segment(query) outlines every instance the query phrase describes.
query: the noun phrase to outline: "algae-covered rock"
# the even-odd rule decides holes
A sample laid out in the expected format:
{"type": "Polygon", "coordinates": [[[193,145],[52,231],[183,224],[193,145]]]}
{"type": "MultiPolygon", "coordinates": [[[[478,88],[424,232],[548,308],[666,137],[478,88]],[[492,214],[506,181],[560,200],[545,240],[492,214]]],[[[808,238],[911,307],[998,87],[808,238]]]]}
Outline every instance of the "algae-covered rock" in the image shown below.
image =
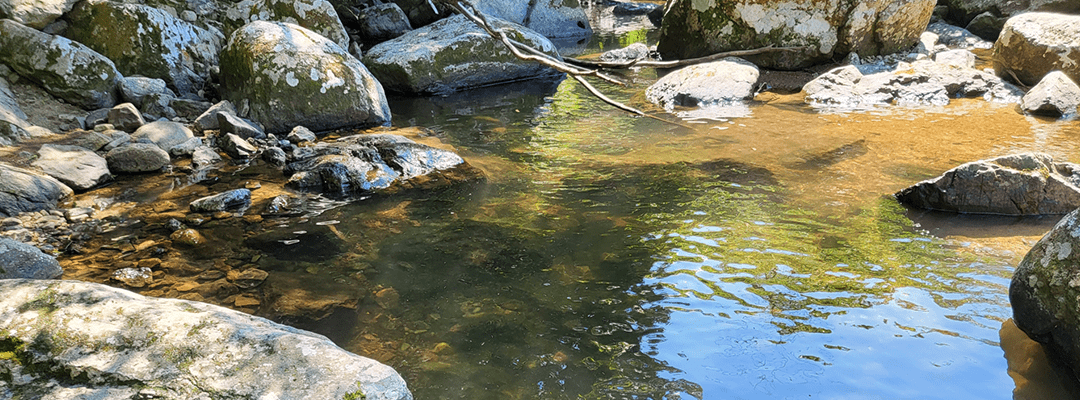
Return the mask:
{"type": "Polygon", "coordinates": [[[236,30],[248,23],[256,21],[285,22],[301,26],[317,33],[329,39],[344,49],[348,49],[350,39],[332,4],[326,0],[299,0],[295,1],[277,0],[242,0],[228,8],[224,14],[225,33],[228,37],[236,30]]]}
{"type": "Polygon", "coordinates": [[[89,110],[110,107],[117,103],[120,74],[111,60],[84,45],[66,38],[44,33],[11,20],[0,20],[0,63],[8,66],[20,75],[38,84],[49,93],[70,103],[89,110]]]}
{"type": "MultiPolygon", "coordinates": [[[[440,94],[470,88],[558,74],[552,69],[532,61],[523,61],[515,57],[501,42],[494,39],[463,16],[455,15],[422,28],[417,29],[371,48],[364,57],[364,63],[388,90],[407,93],[440,94]]],[[[527,44],[558,58],[554,45],[542,35],[516,24],[492,17],[491,23],[498,28],[503,29],[511,39],[527,44]]]]}
{"type": "Polygon", "coordinates": [[[698,57],[726,51],[751,49],[769,46],[808,46],[807,50],[790,52],[775,52],[745,57],[750,61],[762,67],[780,69],[798,69],[853,52],[863,56],[894,53],[914,46],[929,22],[936,0],[912,0],[890,1],[864,0],[849,1],[833,0],[789,0],[764,2],[756,0],[671,0],[664,16],[657,49],[665,59],[674,59],[698,57]]]}
{"type": "Polygon", "coordinates": [[[1060,70],[1075,82],[1080,82],[1080,16],[1038,12],[1018,15],[1009,19],[1006,23],[994,45],[993,63],[996,73],[1009,80],[1013,74],[1025,85],[1036,85],[1049,71],[1060,70]]]}
{"type": "Polygon", "coordinates": [[[222,96],[236,104],[246,103],[250,105],[249,119],[262,124],[268,134],[286,133],[299,124],[315,130],[327,130],[345,127],[382,125],[389,123],[391,116],[382,86],[361,62],[330,40],[310,30],[293,24],[257,21],[246,25],[233,34],[221,55],[222,96]]]}
{"type": "Polygon", "coordinates": [[[205,29],[175,17],[162,10],[139,4],[128,4],[103,0],[87,0],[76,5],[66,17],[71,23],[64,36],[85,44],[115,62],[118,69],[125,74],[163,79],[181,95],[188,94],[198,95],[209,79],[211,67],[217,65],[217,56],[225,37],[218,31],[205,29]]]}
{"type": "Polygon", "coordinates": [[[1080,378],[1075,372],[1080,370],[1080,250],[1080,215],[1080,209],[1063,217],[1052,230],[1036,243],[1016,268],[1009,289],[1009,298],[1013,311],[1013,318],[1017,326],[1032,339],[1040,343],[1047,349],[1047,353],[1070,368],[1076,377],[1080,378]]]}
{"type": "Polygon", "coordinates": [[[23,212],[55,208],[58,202],[70,198],[73,194],[72,189],[51,177],[28,170],[0,163],[0,215],[7,216],[13,216],[23,212]]]}
{"type": "Polygon", "coordinates": [[[8,18],[32,28],[40,30],[58,18],[65,13],[71,10],[77,0],[2,0],[0,3],[0,18],[8,18]]]}
{"type": "Polygon", "coordinates": [[[56,398],[77,389],[81,394],[72,398],[101,399],[161,398],[170,399],[336,399],[407,400],[412,398],[402,377],[390,367],[341,349],[324,336],[293,328],[233,310],[194,301],[147,298],[131,292],[94,283],[71,281],[41,281],[17,279],[0,281],[0,347],[0,351],[11,356],[0,359],[0,376],[26,377],[8,382],[5,389],[17,398],[56,398]]]}

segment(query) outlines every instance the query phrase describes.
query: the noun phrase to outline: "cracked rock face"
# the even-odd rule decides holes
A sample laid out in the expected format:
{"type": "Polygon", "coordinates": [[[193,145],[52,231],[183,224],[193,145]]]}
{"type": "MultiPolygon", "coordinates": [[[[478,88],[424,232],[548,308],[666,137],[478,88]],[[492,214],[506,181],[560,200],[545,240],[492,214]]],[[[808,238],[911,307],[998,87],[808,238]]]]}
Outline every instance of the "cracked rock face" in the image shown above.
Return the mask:
{"type": "Polygon", "coordinates": [[[901,202],[914,207],[956,212],[1009,215],[1027,215],[1066,214],[1080,207],[1080,165],[1069,163],[1055,163],[1049,155],[1028,153],[1001,157],[964,164],[946,172],[940,177],[920,182],[897,193],[896,198],[901,202]]]}
{"type": "Polygon", "coordinates": [[[852,51],[864,56],[892,53],[915,45],[930,19],[936,0],[875,1],[871,0],[844,1],[836,0],[790,0],[765,2],[753,0],[674,0],[669,2],[663,21],[657,49],[665,59],[681,59],[706,56],[718,52],[773,46],[808,46],[807,50],[795,52],[774,52],[746,58],[761,67],[776,69],[799,69],[852,51]]]}
{"type": "Polygon", "coordinates": [[[0,347],[13,356],[0,360],[0,374],[13,377],[0,391],[40,398],[203,398],[320,399],[360,398],[361,393],[371,400],[403,400],[412,398],[401,376],[388,366],[342,350],[325,337],[224,308],[194,301],[148,298],[127,291],[93,283],[13,279],[0,281],[0,347]],[[63,377],[64,385],[59,384],[57,377],[63,377]]]}
{"type": "Polygon", "coordinates": [[[1017,267],[1010,285],[1009,296],[1016,325],[1030,337],[1044,345],[1048,354],[1069,366],[1074,371],[1080,371],[1080,304],[1080,209],[1067,215],[1033,247],[1017,267]]]}
{"type": "Polygon", "coordinates": [[[1080,16],[1036,12],[1018,15],[1008,19],[994,46],[993,62],[996,73],[1005,78],[1013,74],[1026,85],[1036,85],[1049,71],[1060,70],[1075,82],[1080,80],[1080,34],[1080,16]]]}

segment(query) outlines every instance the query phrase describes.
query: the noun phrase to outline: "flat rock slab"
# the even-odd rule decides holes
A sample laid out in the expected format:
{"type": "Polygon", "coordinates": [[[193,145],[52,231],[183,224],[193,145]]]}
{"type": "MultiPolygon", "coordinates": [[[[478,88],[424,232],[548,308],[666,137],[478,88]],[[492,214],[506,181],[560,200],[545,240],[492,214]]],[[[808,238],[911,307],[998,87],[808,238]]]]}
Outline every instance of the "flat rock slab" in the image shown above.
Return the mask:
{"type": "Polygon", "coordinates": [[[1080,165],[1069,163],[1055,163],[1049,155],[1027,153],[967,163],[948,171],[939,177],[921,182],[902,190],[895,195],[898,200],[913,207],[967,213],[1018,215],[1066,214],[1080,207],[1080,165]]]}
{"type": "Polygon", "coordinates": [[[106,159],[94,152],[83,147],[63,145],[44,144],[38,152],[39,158],[31,164],[44,172],[76,190],[86,190],[109,180],[111,176],[106,159]]]}
{"type": "Polygon", "coordinates": [[[0,343],[11,344],[13,358],[0,364],[0,374],[28,378],[15,380],[6,389],[16,396],[35,394],[34,398],[61,398],[63,391],[80,390],[83,398],[122,399],[150,397],[186,399],[203,398],[304,399],[366,398],[370,400],[403,400],[412,398],[402,377],[390,367],[343,350],[323,336],[285,326],[257,317],[205,303],[181,300],[147,298],[131,292],[94,283],[13,279],[0,281],[0,343]],[[76,384],[59,385],[53,375],[81,376],[76,384]],[[48,366],[52,371],[41,375],[42,366],[48,366]]]}

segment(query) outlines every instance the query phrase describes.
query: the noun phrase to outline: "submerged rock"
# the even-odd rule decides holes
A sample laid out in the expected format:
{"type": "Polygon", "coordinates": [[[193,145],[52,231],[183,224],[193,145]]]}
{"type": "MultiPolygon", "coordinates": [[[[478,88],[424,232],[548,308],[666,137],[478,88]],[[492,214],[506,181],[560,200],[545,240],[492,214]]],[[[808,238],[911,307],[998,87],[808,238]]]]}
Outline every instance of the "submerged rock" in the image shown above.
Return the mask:
{"type": "Polygon", "coordinates": [[[0,163],[0,215],[7,216],[15,216],[22,212],[42,210],[55,208],[59,201],[67,199],[73,195],[73,190],[52,177],[3,163],[0,163]]]}
{"type": "Polygon", "coordinates": [[[263,126],[268,134],[288,133],[296,125],[303,125],[315,130],[327,130],[345,127],[388,125],[391,117],[383,88],[362,63],[338,45],[313,31],[293,24],[256,21],[248,24],[235,32],[221,54],[222,95],[237,105],[247,101],[250,106],[249,118],[263,126]]]}
{"type": "Polygon", "coordinates": [[[997,75],[1010,79],[1013,73],[1023,84],[1033,85],[1040,81],[1050,71],[1061,70],[1075,82],[1080,80],[1080,16],[1049,13],[1029,13],[1015,16],[1008,20],[994,46],[993,63],[997,75]]]}
{"type": "Polygon", "coordinates": [[[1065,74],[1060,71],[1052,71],[1024,95],[1021,102],[1021,108],[1027,112],[1057,117],[1064,115],[1072,115],[1077,113],[1078,106],[1080,106],[1080,87],[1065,74]]]}
{"type": "Polygon", "coordinates": [[[4,237],[0,237],[0,279],[14,279],[18,278],[31,279],[51,279],[59,277],[64,271],[57,260],[53,257],[45,254],[36,247],[4,237]]]}
{"type": "MultiPolygon", "coordinates": [[[[558,76],[557,71],[535,62],[519,60],[501,43],[461,15],[455,15],[372,47],[364,57],[364,62],[387,90],[408,93],[441,94],[465,89],[545,76],[558,76]]],[[[550,40],[536,32],[522,26],[493,17],[491,23],[497,28],[505,30],[511,39],[527,44],[554,57],[559,55],[550,40]]],[[[311,129],[320,130],[316,127],[308,125],[311,129]]]]}
{"type": "Polygon", "coordinates": [[[701,107],[742,101],[753,97],[754,86],[758,79],[759,72],[757,66],[738,58],[730,57],[722,60],[685,67],[664,76],[646,90],[646,99],[671,111],[675,106],[692,107],[701,107]]]}
{"type": "Polygon", "coordinates": [[[1049,155],[1026,153],[967,163],[948,171],[940,177],[918,183],[897,193],[896,197],[900,202],[914,207],[956,212],[1011,215],[1065,214],[1080,207],[1080,165],[1069,163],[1055,163],[1049,155]]]}
{"type": "Polygon", "coordinates": [[[365,398],[372,400],[406,400],[412,398],[402,378],[390,367],[343,350],[323,336],[281,325],[258,317],[212,305],[185,300],[149,298],[99,284],[71,281],[18,280],[0,280],[0,332],[5,332],[0,340],[17,345],[10,360],[0,364],[0,373],[27,378],[11,382],[6,389],[17,396],[33,394],[47,399],[78,389],[82,398],[139,398],[149,394],[161,398],[253,398],[320,399],[365,398]],[[59,385],[54,376],[85,376],[73,384],[59,385]]]}
{"type": "Polygon", "coordinates": [[[236,189],[225,192],[200,198],[190,203],[190,209],[194,212],[240,211],[248,208],[251,204],[251,191],[247,189],[236,189]]]}
{"type": "Polygon", "coordinates": [[[1052,230],[1036,243],[1016,268],[1009,289],[1009,298],[1013,311],[1013,318],[1017,326],[1032,339],[1043,344],[1049,355],[1072,369],[1074,378],[1080,378],[1076,371],[1080,371],[1080,251],[1076,251],[1080,246],[1077,233],[1080,229],[1080,209],[1063,217],[1052,230]]]}

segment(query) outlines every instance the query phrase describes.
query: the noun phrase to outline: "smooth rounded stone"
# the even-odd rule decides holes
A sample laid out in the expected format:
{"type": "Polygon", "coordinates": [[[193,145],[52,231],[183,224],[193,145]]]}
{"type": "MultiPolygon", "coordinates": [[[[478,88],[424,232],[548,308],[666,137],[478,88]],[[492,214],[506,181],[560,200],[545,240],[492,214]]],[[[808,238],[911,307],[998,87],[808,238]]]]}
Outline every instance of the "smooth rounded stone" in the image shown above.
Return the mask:
{"type": "Polygon", "coordinates": [[[174,244],[189,247],[195,247],[206,243],[207,239],[196,230],[189,228],[184,228],[173,232],[170,236],[170,238],[174,244]]]}
{"type": "Polygon", "coordinates": [[[404,379],[388,366],[345,351],[323,336],[222,307],[194,301],[145,297],[128,291],[94,283],[69,281],[0,280],[0,329],[9,334],[8,340],[25,345],[16,350],[20,358],[37,360],[50,367],[48,371],[7,363],[13,374],[28,377],[9,384],[8,390],[16,394],[33,393],[45,398],[57,398],[54,393],[72,386],[85,390],[85,398],[104,398],[111,391],[134,388],[153,388],[154,397],[182,399],[208,398],[207,393],[226,393],[237,398],[323,399],[364,398],[371,400],[412,400],[404,379]],[[57,385],[51,376],[90,376],[71,385],[57,385]],[[49,318],[40,318],[47,311],[49,318]]]}
{"type": "Polygon", "coordinates": [[[0,163],[0,216],[15,216],[23,212],[54,209],[59,201],[65,200],[73,196],[73,190],[57,180],[49,176],[32,171],[12,166],[5,163],[0,163]]]}
{"type": "Polygon", "coordinates": [[[305,28],[293,24],[256,21],[248,24],[235,32],[221,54],[222,97],[237,103],[246,99],[251,108],[247,118],[262,125],[267,133],[285,133],[299,124],[318,130],[389,124],[391,116],[383,88],[363,64],[335,43],[305,28]],[[264,49],[276,49],[270,53],[264,49]]]}
{"type": "Polygon", "coordinates": [[[5,0],[0,2],[0,18],[9,18],[19,23],[35,29],[41,30],[60,17],[65,13],[71,10],[77,0],[5,0]]]}
{"type": "Polygon", "coordinates": [[[975,68],[976,55],[970,51],[965,49],[954,49],[934,54],[934,62],[938,64],[952,65],[964,68],[975,68]]]}
{"type": "Polygon", "coordinates": [[[131,140],[137,142],[143,142],[148,141],[156,145],[164,151],[169,151],[174,147],[186,142],[194,137],[193,132],[183,124],[170,121],[164,121],[158,120],[142,126],[135,131],[131,136],[131,140]]]}
{"type": "Polygon", "coordinates": [[[938,43],[945,45],[950,48],[971,49],[989,49],[993,47],[993,43],[975,35],[963,28],[951,25],[947,23],[938,21],[932,23],[926,28],[927,32],[931,32],[938,35],[938,43]]]}
{"type": "Polygon", "coordinates": [[[234,134],[226,134],[219,137],[217,143],[220,149],[234,159],[246,159],[255,155],[259,151],[256,147],[242,138],[234,134]]]}
{"type": "Polygon", "coordinates": [[[1080,378],[1076,371],[1080,371],[1080,252],[1075,250],[1080,247],[1077,234],[1080,230],[1080,210],[1069,213],[1064,217],[1044,236],[1035,244],[1016,268],[1009,289],[1009,298],[1015,323],[1027,336],[1043,345],[1047,354],[1071,368],[1074,378],[1080,378]]]}
{"type": "Polygon", "coordinates": [[[180,19],[160,9],[140,4],[131,4],[102,0],[88,0],[80,2],[65,17],[71,24],[64,36],[85,44],[114,61],[121,72],[130,75],[138,75],[163,79],[180,95],[198,95],[210,79],[209,70],[218,64],[218,53],[225,39],[217,29],[205,29],[180,19]]]}
{"type": "Polygon", "coordinates": [[[247,189],[234,189],[214,195],[204,197],[194,200],[189,206],[192,212],[210,212],[243,210],[251,206],[251,191],[247,189]]]}
{"type": "Polygon", "coordinates": [[[900,202],[917,208],[966,213],[1010,215],[1031,215],[1064,214],[1080,207],[1080,165],[1069,163],[1055,163],[1050,155],[1034,153],[1026,153],[967,163],[945,172],[942,176],[921,182],[902,190],[895,195],[900,202]]]}
{"type": "Polygon", "coordinates": [[[1061,70],[1075,82],[1080,80],[1080,22],[1080,15],[1068,15],[1038,12],[1018,15],[1009,19],[1006,23],[994,46],[993,63],[995,72],[1003,78],[1010,79],[1013,74],[1025,85],[1033,85],[1040,81],[1050,71],[1061,70]]]}
{"type": "Polygon", "coordinates": [[[231,36],[234,31],[251,22],[259,21],[291,23],[308,29],[330,40],[343,49],[347,49],[350,42],[349,37],[332,3],[326,0],[242,0],[227,8],[223,16],[223,20],[227,36],[231,36]]]}
{"type": "Polygon", "coordinates": [[[107,161],[110,170],[117,173],[138,173],[159,171],[170,164],[170,158],[167,152],[155,144],[145,143],[129,143],[113,149],[107,152],[105,157],[107,161]]]}
{"type": "Polygon", "coordinates": [[[107,152],[131,142],[131,136],[125,132],[117,130],[112,131],[106,133],[112,133],[112,141],[111,141],[99,150],[107,152]]]}
{"type": "Polygon", "coordinates": [[[174,98],[171,94],[155,93],[149,94],[143,99],[144,103],[140,108],[140,111],[146,115],[154,116],[150,119],[157,118],[162,118],[170,119],[176,117],[176,113],[171,107],[171,103],[174,98]]]}
{"type": "Polygon", "coordinates": [[[140,111],[131,103],[122,103],[109,110],[108,115],[108,121],[117,129],[130,133],[134,132],[146,123],[140,111]]]}
{"type": "Polygon", "coordinates": [[[8,121],[0,119],[0,146],[9,146],[32,137],[32,135],[28,130],[8,121]]]}
{"type": "Polygon", "coordinates": [[[85,191],[111,179],[107,161],[96,153],[83,147],[65,145],[43,144],[38,152],[39,158],[32,163],[32,165],[77,191],[85,191]]]}
{"type": "Polygon", "coordinates": [[[586,37],[593,33],[587,16],[577,0],[520,1],[516,0],[468,0],[476,9],[488,16],[498,18],[524,26],[548,38],[571,38],[586,37]]]}
{"type": "Polygon", "coordinates": [[[202,131],[219,129],[218,114],[225,113],[232,115],[236,115],[237,113],[233,103],[227,100],[223,100],[213,105],[198,116],[195,121],[195,126],[202,131]]]}
{"type": "Polygon", "coordinates": [[[630,16],[647,15],[654,12],[658,9],[662,9],[663,5],[647,3],[623,2],[619,1],[613,6],[612,13],[618,16],[630,16]]]}
{"type": "Polygon", "coordinates": [[[1021,101],[1021,108],[1026,112],[1057,117],[1076,114],[1080,105],[1080,88],[1077,84],[1061,71],[1051,71],[1040,82],[1029,90],[1023,97],[1021,101]]]}
{"type": "Polygon", "coordinates": [[[377,4],[367,7],[360,16],[358,23],[365,42],[370,43],[379,43],[400,36],[413,29],[406,15],[398,5],[393,3],[384,3],[382,4],[377,4]]]}
{"type": "Polygon", "coordinates": [[[314,142],[317,140],[317,136],[309,129],[303,126],[298,126],[293,128],[287,136],[287,140],[292,143],[297,144],[305,142],[314,142]]]}
{"type": "Polygon", "coordinates": [[[191,156],[192,158],[192,164],[195,169],[198,170],[206,168],[222,160],[219,154],[211,148],[206,146],[201,146],[194,151],[191,156]]]}
{"type": "Polygon", "coordinates": [[[94,213],[94,209],[89,207],[77,207],[64,210],[64,218],[70,223],[76,223],[84,221],[92,218],[94,213]]]}
{"type": "Polygon", "coordinates": [[[729,57],[718,61],[693,65],[679,69],[661,78],[646,90],[646,99],[670,111],[676,106],[689,107],[705,107],[717,105],[724,105],[752,98],[759,73],[755,65],[739,58],[729,57]]]}
{"type": "Polygon", "coordinates": [[[163,94],[170,98],[176,97],[172,91],[168,89],[164,80],[156,78],[150,78],[138,76],[130,76],[121,80],[120,87],[123,100],[133,104],[138,108],[142,108],[144,103],[144,99],[151,94],[163,94]]]}
{"type": "Polygon", "coordinates": [[[185,156],[188,157],[192,156],[198,148],[205,147],[201,137],[192,137],[186,141],[170,148],[169,151],[170,156],[177,157],[185,156]]]}
{"type": "Polygon", "coordinates": [[[92,131],[84,131],[76,134],[69,135],[69,139],[65,140],[64,142],[74,146],[78,146],[91,151],[97,151],[103,148],[103,147],[114,139],[100,132],[92,131]]]}
{"type": "Polygon", "coordinates": [[[111,107],[117,103],[119,81],[122,77],[112,61],[83,44],[62,37],[44,33],[10,20],[0,19],[0,63],[8,66],[20,75],[38,84],[49,93],[69,103],[85,109],[96,109],[106,107],[111,107]]]}
{"type": "Polygon", "coordinates": [[[63,273],[63,269],[55,258],[44,253],[36,247],[4,237],[0,237],[0,279],[52,279],[57,278],[63,273]]]}
{"type": "Polygon", "coordinates": [[[263,130],[250,121],[244,119],[228,113],[218,113],[217,115],[219,128],[222,133],[234,134],[244,139],[251,138],[261,139],[267,137],[263,130]]]}
{"type": "MultiPolygon", "coordinates": [[[[519,60],[501,43],[461,15],[455,15],[375,46],[368,51],[364,58],[364,63],[383,85],[388,90],[406,93],[443,94],[455,91],[513,81],[543,77],[560,76],[557,71],[534,62],[519,60]]],[[[507,31],[510,37],[555,57],[559,57],[554,45],[546,37],[519,25],[499,19],[492,18],[490,22],[496,27],[507,31]]],[[[318,127],[308,126],[313,129],[322,130],[318,127]]]]}
{"type": "Polygon", "coordinates": [[[627,62],[636,60],[649,58],[651,50],[646,44],[638,42],[629,45],[623,48],[607,51],[601,54],[600,59],[605,62],[627,62]]]}
{"type": "Polygon", "coordinates": [[[758,0],[672,0],[667,4],[656,49],[664,59],[684,59],[705,56],[720,52],[774,46],[780,47],[805,46],[809,48],[802,51],[771,52],[744,58],[763,68],[793,70],[829,61],[834,57],[854,53],[864,57],[907,50],[916,44],[930,20],[936,0],[865,1],[851,2],[787,0],[763,2],[758,0]]]}

